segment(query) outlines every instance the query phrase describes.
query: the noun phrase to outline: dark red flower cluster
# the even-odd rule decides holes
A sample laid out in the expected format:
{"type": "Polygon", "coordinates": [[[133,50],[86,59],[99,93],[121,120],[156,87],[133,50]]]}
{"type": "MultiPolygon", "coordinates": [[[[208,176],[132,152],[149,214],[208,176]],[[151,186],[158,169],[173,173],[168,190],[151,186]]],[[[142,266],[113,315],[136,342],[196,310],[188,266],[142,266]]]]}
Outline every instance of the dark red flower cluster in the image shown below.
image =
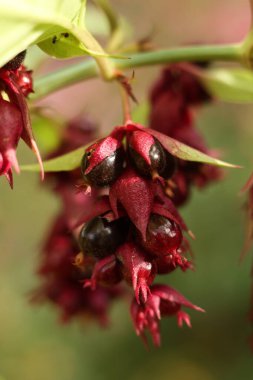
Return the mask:
{"type": "Polygon", "coordinates": [[[76,227],[80,229],[79,236],[79,242],[82,253],[77,255],[77,263],[80,269],[80,273],[85,272],[88,258],[92,258],[94,262],[90,279],[84,278],[84,288],[95,290],[101,286],[108,288],[124,283],[129,285],[134,293],[131,309],[131,313],[137,334],[146,342],[145,333],[148,329],[155,345],[160,345],[159,322],[161,316],[176,316],[181,327],[183,321],[190,325],[189,315],[181,310],[182,307],[189,307],[196,310],[204,311],[188,301],[177,291],[165,285],[153,285],[156,276],[170,273],[178,267],[184,271],[193,266],[185,255],[190,245],[182,232],[187,232],[187,227],[167,194],[168,190],[168,184],[176,169],[175,159],[163,144],[163,135],[130,122],[124,126],[115,128],[109,136],[97,141],[86,149],[81,165],[83,179],[95,201],[91,211],[87,211],[76,223],[76,227]]]}
{"type": "Polygon", "coordinates": [[[43,168],[39,152],[33,136],[28,108],[25,97],[27,97],[33,91],[32,76],[32,72],[27,70],[22,64],[25,57],[25,51],[19,54],[0,69],[0,175],[5,175],[12,188],[13,184],[12,167],[18,174],[20,170],[16,155],[16,148],[21,137],[29,147],[33,150],[36,155],[41,167],[42,177],[43,175],[43,168]]]}
{"type": "MultiPolygon", "coordinates": [[[[85,263],[85,269],[81,272],[79,263],[80,259],[80,250],[73,226],[76,219],[79,218],[83,211],[90,212],[94,206],[95,198],[76,190],[74,184],[80,179],[80,169],[69,172],[62,172],[48,173],[46,177],[46,184],[50,185],[62,202],[62,209],[54,221],[42,250],[38,271],[38,273],[42,281],[38,288],[33,292],[32,299],[36,302],[50,302],[59,308],[61,316],[61,320],[65,322],[75,317],[95,319],[102,325],[106,325],[108,321],[108,309],[114,299],[122,295],[122,290],[118,287],[105,288],[99,285],[95,290],[88,288],[84,289],[83,284],[84,278],[90,278],[95,262],[94,258],[88,257],[81,261],[85,263]],[[79,270],[75,264],[79,264],[79,270]]],[[[64,130],[59,147],[50,156],[50,158],[67,153],[72,150],[84,145],[94,137],[96,131],[95,126],[85,118],[81,117],[71,121],[64,130]]]]}
{"type": "MultiPolygon", "coordinates": [[[[202,152],[211,155],[214,153],[208,148],[204,139],[200,132],[195,128],[195,114],[196,108],[211,101],[211,97],[195,74],[199,68],[195,65],[187,63],[173,64],[163,70],[161,77],[156,83],[153,88],[150,95],[151,108],[150,117],[150,127],[202,152]]],[[[184,204],[188,199],[193,185],[199,188],[204,187],[211,182],[219,180],[222,176],[222,171],[216,167],[210,166],[205,164],[189,162],[178,160],[178,170],[172,178],[172,181],[176,184],[174,192],[173,202],[178,206],[184,204]]]]}

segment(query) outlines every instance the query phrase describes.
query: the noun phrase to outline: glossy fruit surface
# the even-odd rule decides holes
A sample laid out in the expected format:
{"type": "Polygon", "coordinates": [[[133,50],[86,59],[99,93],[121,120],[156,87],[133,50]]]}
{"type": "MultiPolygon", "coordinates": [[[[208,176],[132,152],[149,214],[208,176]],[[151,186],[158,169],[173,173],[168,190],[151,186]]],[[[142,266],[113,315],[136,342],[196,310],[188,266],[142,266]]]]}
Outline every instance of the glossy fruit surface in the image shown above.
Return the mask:
{"type": "Polygon", "coordinates": [[[125,157],[125,153],[123,147],[120,147],[114,151],[111,155],[105,158],[88,172],[89,173],[85,174],[86,171],[89,166],[89,162],[92,154],[92,152],[86,152],[82,158],[81,167],[81,171],[85,182],[92,186],[98,187],[102,187],[107,186],[113,183],[119,176],[122,173],[124,164],[125,157]]]}
{"type": "Polygon", "coordinates": [[[169,152],[165,151],[165,161],[166,161],[164,166],[161,171],[160,169],[158,172],[159,175],[165,179],[169,179],[172,177],[176,170],[177,165],[175,157],[170,154],[169,152]]]}
{"type": "Polygon", "coordinates": [[[179,226],[173,221],[160,215],[156,214],[152,214],[148,223],[146,237],[146,242],[142,238],[140,241],[141,245],[149,252],[155,255],[160,256],[168,255],[172,253],[179,248],[182,242],[182,232],[179,226]]]}
{"type": "Polygon", "coordinates": [[[158,172],[164,170],[165,165],[166,163],[166,159],[165,152],[162,146],[158,141],[154,141],[149,150],[150,165],[146,162],[145,158],[140,155],[131,145],[131,140],[129,146],[128,150],[131,162],[139,174],[145,177],[150,177],[152,173],[152,171],[156,171],[158,172]]]}
{"type": "Polygon", "coordinates": [[[80,247],[85,254],[93,256],[100,259],[115,253],[116,248],[123,243],[127,235],[128,229],[127,224],[125,219],[123,218],[109,222],[106,218],[99,216],[94,218],[84,225],[80,233],[79,238],[80,247]]]}

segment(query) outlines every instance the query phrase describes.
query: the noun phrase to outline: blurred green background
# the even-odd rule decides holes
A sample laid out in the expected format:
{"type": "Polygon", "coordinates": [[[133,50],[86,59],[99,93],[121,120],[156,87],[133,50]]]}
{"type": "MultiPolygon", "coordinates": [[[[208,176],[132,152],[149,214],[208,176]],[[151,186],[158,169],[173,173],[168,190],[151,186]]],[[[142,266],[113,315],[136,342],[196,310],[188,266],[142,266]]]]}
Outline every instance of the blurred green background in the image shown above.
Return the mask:
{"type": "MultiPolygon", "coordinates": [[[[114,305],[111,315],[111,328],[103,330],[91,323],[81,327],[76,323],[65,326],[58,324],[55,309],[48,307],[32,307],[27,300],[27,293],[38,283],[34,273],[38,259],[39,248],[48,225],[60,206],[58,200],[41,185],[37,175],[24,173],[15,179],[15,189],[11,192],[5,180],[1,177],[0,219],[0,380],[105,380],[109,379],[182,380],[247,380],[253,377],[253,359],[247,342],[251,332],[247,317],[250,295],[250,279],[251,255],[239,266],[239,256],[243,241],[244,217],[242,207],[246,198],[238,196],[239,191],[253,167],[252,145],[253,137],[253,106],[231,105],[217,103],[200,110],[197,123],[210,145],[223,151],[225,159],[245,166],[244,170],[226,170],[226,177],[224,181],[201,192],[194,192],[191,202],[182,211],[185,219],[198,238],[193,244],[197,272],[184,274],[178,271],[165,279],[195,303],[206,309],[206,314],[191,313],[193,329],[178,329],[174,319],[162,320],[162,348],[147,352],[135,335],[125,303],[114,305]]],[[[168,1],[114,0],[112,4],[136,26],[138,37],[146,35],[154,28],[154,42],[161,46],[171,46],[188,42],[230,42],[240,40],[247,30],[249,23],[249,10],[248,1],[214,0],[168,1]]],[[[77,85],[49,97],[40,103],[69,118],[84,110],[101,125],[101,129],[109,129],[121,119],[120,104],[116,87],[96,80],[77,85]]],[[[142,101],[158,71],[154,69],[137,70],[134,86],[138,99],[142,101]]],[[[22,162],[27,162],[33,158],[21,144],[19,154],[22,162]]],[[[47,70],[53,67],[51,60],[40,69],[47,70]]]]}

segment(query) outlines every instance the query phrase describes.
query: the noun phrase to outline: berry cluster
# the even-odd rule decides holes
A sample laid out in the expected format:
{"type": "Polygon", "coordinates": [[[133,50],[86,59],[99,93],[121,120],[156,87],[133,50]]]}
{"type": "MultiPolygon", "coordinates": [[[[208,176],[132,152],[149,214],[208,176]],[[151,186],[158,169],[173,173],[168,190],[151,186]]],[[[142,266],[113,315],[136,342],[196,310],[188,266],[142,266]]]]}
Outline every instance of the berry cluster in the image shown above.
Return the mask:
{"type": "Polygon", "coordinates": [[[155,345],[159,345],[160,341],[159,327],[158,322],[161,316],[176,315],[179,326],[184,321],[190,326],[189,316],[181,310],[182,306],[189,307],[198,310],[202,310],[188,301],[177,291],[165,285],[152,285],[157,275],[167,274],[173,271],[178,267],[184,271],[192,267],[192,263],[184,256],[190,245],[182,233],[188,229],[168,195],[170,191],[171,181],[177,166],[176,159],[163,146],[160,134],[129,122],[124,126],[115,128],[109,136],[96,142],[87,148],[82,160],[81,169],[83,179],[91,194],[96,200],[92,211],[87,213],[76,223],[76,227],[80,229],[79,236],[79,242],[82,253],[78,254],[76,262],[81,272],[85,272],[87,257],[93,258],[94,262],[91,277],[84,279],[84,287],[95,290],[99,286],[109,288],[123,282],[131,286],[134,292],[134,297],[131,308],[131,313],[137,334],[141,336],[146,343],[145,330],[149,330],[155,345]]]}
{"type": "MultiPolygon", "coordinates": [[[[193,122],[193,108],[209,100],[210,97],[196,78],[189,72],[189,65],[172,65],[164,71],[162,78],[154,87],[151,97],[150,123],[153,129],[145,128],[128,120],[125,125],[116,127],[107,137],[97,140],[85,150],[81,163],[82,182],[78,185],[79,192],[74,189],[73,184],[80,181],[80,170],[48,174],[47,179],[62,200],[63,209],[55,222],[43,249],[39,272],[44,281],[36,291],[34,298],[38,300],[47,300],[59,307],[64,320],[77,316],[92,315],[103,323],[107,320],[107,313],[112,300],[133,292],[130,310],[136,332],[147,344],[146,331],[150,332],[154,345],[160,345],[159,321],[163,317],[176,316],[179,327],[185,322],[190,327],[190,317],[183,309],[184,307],[200,311],[204,311],[186,299],[177,291],[169,286],[155,283],[157,275],[166,275],[179,268],[184,272],[194,266],[188,256],[190,246],[185,234],[191,234],[176,207],[187,201],[192,184],[202,187],[212,180],[220,177],[220,171],[207,165],[194,163],[177,158],[166,142],[177,145],[176,139],[205,153],[211,154],[202,137],[196,129],[193,122]]],[[[50,157],[57,156],[84,145],[95,137],[95,128],[86,119],[71,121],[65,130],[60,147],[50,157]]]]}
{"type": "MultiPolygon", "coordinates": [[[[154,85],[150,94],[151,111],[149,123],[151,128],[163,133],[196,149],[204,153],[211,155],[214,153],[207,146],[203,137],[195,126],[195,115],[196,109],[205,104],[209,103],[212,99],[211,97],[194,73],[201,69],[199,66],[187,63],[180,63],[171,65],[164,69],[158,81],[154,85]]],[[[173,178],[173,180],[176,185],[173,201],[177,206],[184,204],[189,198],[192,186],[203,188],[211,182],[216,181],[222,178],[222,170],[205,164],[188,162],[179,159],[177,172],[173,178]]]]}
{"type": "Polygon", "coordinates": [[[22,64],[26,53],[24,50],[0,69],[0,175],[5,175],[11,187],[13,186],[12,166],[18,174],[20,172],[19,165],[16,156],[16,148],[21,137],[25,142],[35,153],[42,168],[42,165],[39,152],[33,136],[28,107],[25,98],[33,91],[32,72],[27,70],[22,64]]]}

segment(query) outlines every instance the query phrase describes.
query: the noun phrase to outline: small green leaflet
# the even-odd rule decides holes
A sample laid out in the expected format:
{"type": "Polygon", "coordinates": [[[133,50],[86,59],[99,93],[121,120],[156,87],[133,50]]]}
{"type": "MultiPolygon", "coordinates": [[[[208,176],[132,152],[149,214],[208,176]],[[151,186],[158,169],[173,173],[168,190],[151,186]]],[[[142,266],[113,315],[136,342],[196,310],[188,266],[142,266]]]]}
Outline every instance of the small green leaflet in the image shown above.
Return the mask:
{"type": "Polygon", "coordinates": [[[205,86],[216,99],[228,102],[241,103],[253,103],[253,72],[249,70],[241,68],[214,68],[201,73],[200,77],[205,86]]]}
{"type": "Polygon", "coordinates": [[[27,49],[28,46],[38,43],[49,54],[53,56],[63,58],[86,54],[97,56],[106,56],[106,54],[94,38],[84,26],[84,18],[86,5],[86,1],[81,0],[0,0],[0,13],[1,17],[0,30],[0,67],[2,66],[21,51],[27,49]],[[56,37],[56,43],[52,43],[53,37],[56,37]]]}
{"type": "MultiPolygon", "coordinates": [[[[71,152],[53,159],[48,160],[43,162],[45,172],[69,171],[76,169],[80,165],[82,157],[84,153],[85,149],[89,144],[87,146],[80,148],[77,149],[71,152]]],[[[21,170],[28,171],[37,172],[41,171],[39,165],[35,164],[30,164],[32,165],[23,165],[21,166],[21,170]]]]}

